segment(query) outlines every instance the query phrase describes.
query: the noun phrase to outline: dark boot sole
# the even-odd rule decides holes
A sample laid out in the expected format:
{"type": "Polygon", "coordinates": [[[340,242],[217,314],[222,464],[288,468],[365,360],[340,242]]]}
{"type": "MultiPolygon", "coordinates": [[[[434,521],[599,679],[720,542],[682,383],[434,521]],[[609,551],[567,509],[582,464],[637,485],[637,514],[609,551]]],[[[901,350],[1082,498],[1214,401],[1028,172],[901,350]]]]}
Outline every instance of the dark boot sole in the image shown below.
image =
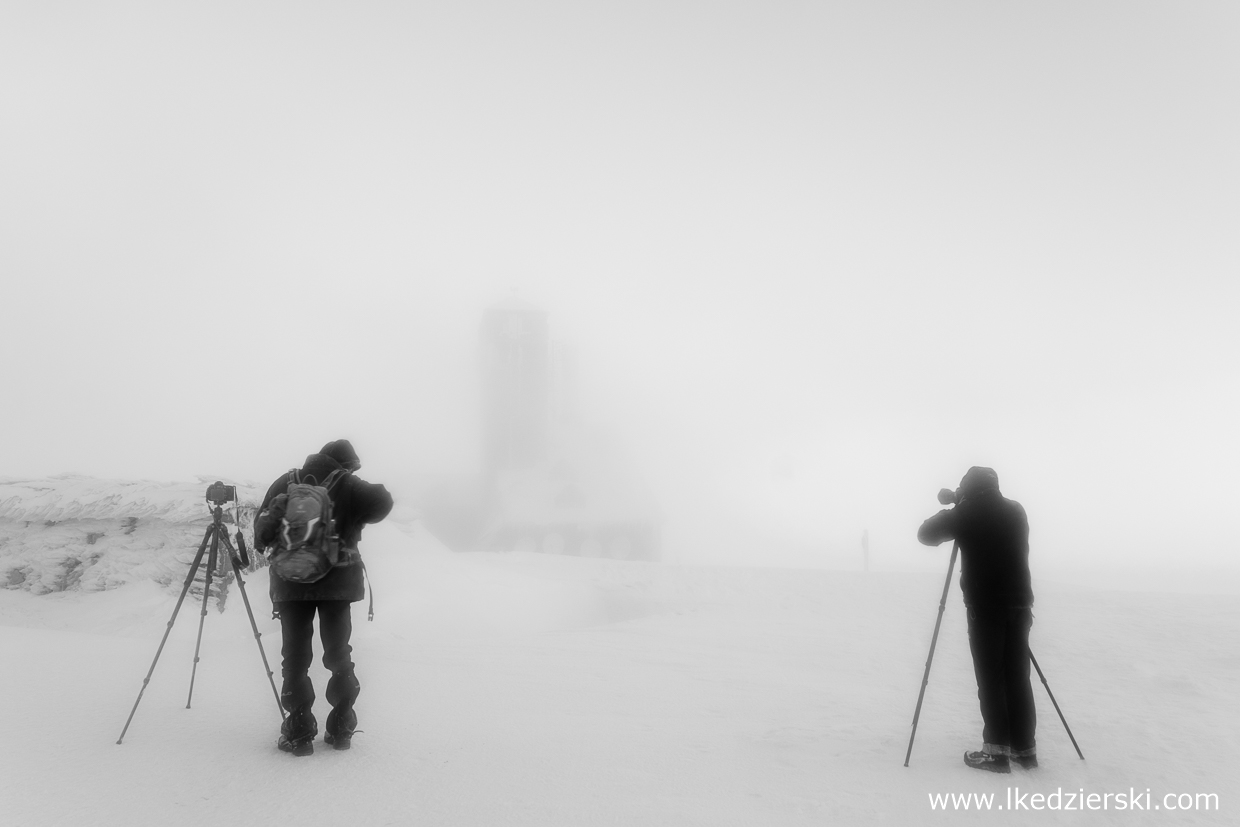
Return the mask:
{"type": "Polygon", "coordinates": [[[351,748],[351,738],[335,738],[329,735],[324,735],[324,742],[337,750],[347,750],[351,748]]]}

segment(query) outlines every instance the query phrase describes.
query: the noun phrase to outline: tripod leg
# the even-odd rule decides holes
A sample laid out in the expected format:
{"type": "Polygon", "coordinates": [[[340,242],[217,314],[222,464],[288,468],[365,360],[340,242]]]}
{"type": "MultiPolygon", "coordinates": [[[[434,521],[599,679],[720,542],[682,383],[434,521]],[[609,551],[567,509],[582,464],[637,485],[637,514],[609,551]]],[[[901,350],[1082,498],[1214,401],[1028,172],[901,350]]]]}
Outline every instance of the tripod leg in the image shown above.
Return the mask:
{"type": "Polygon", "coordinates": [[[190,708],[198,663],[203,630],[208,610],[208,604],[212,582],[212,577],[218,561],[218,550],[220,533],[218,524],[214,523],[209,529],[212,539],[205,576],[204,591],[199,627],[198,631],[186,709],[190,708]]]}
{"type": "Polygon", "coordinates": [[[922,683],[917,702],[904,766],[908,767],[925,692],[927,685],[938,636],[948,594],[950,589],[951,579],[959,547],[958,542],[954,543],[942,596],[939,607],[922,683]]]}
{"type": "MultiPolygon", "coordinates": [[[[228,538],[224,535],[223,540],[229,553],[229,559],[235,574],[237,584],[242,595],[247,614],[262,658],[263,664],[276,700],[282,719],[285,717],[285,711],[280,700],[279,692],[274,682],[273,674],[266,656],[261,640],[261,634],[258,630],[245,587],[245,583],[242,577],[242,564],[234,553],[228,538]]],[[[244,545],[239,532],[238,541],[244,555],[244,545]]]]}
{"type": "Polygon", "coordinates": [[[201,563],[207,544],[213,529],[209,527],[195,556],[179,597],[151,665],[120,736],[116,743],[121,744],[131,722],[145,690],[153,674],[156,665],[168,638],[179,611],[201,563]]]}
{"type": "Polygon", "coordinates": [[[1053,694],[1050,689],[1049,684],[1031,651],[1030,652],[1030,659],[1049,695],[1053,705],[1061,720],[1077,753],[1081,760],[1085,759],[1053,694]]]}

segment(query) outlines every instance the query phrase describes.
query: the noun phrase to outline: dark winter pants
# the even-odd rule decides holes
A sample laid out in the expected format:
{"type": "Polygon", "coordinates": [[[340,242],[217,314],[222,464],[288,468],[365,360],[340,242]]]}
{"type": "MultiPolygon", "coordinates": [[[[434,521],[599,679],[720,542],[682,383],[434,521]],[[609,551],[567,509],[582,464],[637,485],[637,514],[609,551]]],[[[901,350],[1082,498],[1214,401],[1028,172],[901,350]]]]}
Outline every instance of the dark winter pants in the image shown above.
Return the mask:
{"type": "Polygon", "coordinates": [[[351,602],[342,600],[320,601],[286,601],[279,604],[282,635],[282,705],[290,712],[312,705],[315,695],[308,671],[313,659],[313,620],[317,610],[319,618],[319,628],[323,649],[322,663],[332,674],[326,689],[327,700],[334,708],[347,709],[351,707],[360,690],[351,659],[351,602]]]}
{"type": "Polygon", "coordinates": [[[1032,624],[1032,613],[1030,608],[1008,608],[986,609],[970,607],[968,611],[968,631],[984,727],[983,731],[984,751],[996,754],[1034,755],[1036,716],[1030,676],[1029,632],[1032,624]]]}

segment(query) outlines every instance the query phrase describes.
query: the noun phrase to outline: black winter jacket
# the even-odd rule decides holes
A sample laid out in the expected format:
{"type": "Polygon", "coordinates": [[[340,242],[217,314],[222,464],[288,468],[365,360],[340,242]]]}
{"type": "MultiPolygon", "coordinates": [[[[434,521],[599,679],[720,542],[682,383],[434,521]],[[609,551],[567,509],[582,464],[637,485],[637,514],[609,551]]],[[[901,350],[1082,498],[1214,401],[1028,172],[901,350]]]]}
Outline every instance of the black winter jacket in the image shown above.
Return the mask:
{"type": "Polygon", "coordinates": [[[981,609],[1016,608],[1032,607],[1034,601],[1028,564],[1029,542],[1029,526],[1025,511],[1018,502],[1003,497],[997,489],[987,489],[967,496],[953,508],[942,510],[924,522],[918,532],[918,540],[925,545],[938,545],[947,540],[958,540],[961,556],[961,585],[966,605],[981,609]]]}
{"type": "MultiPolygon", "coordinates": [[[[332,512],[343,549],[348,548],[356,551],[364,525],[379,522],[387,516],[393,507],[393,498],[383,485],[369,483],[351,474],[345,474],[331,491],[332,512]]],[[[359,562],[333,569],[319,581],[309,584],[290,583],[270,571],[270,595],[273,603],[307,600],[334,600],[361,601],[364,596],[364,581],[362,568],[359,562]]],[[[287,472],[272,483],[259,509],[259,516],[255,522],[255,545],[260,552],[276,540],[280,520],[270,518],[268,508],[276,497],[287,492],[290,481],[287,472]]],[[[332,472],[343,468],[336,460],[323,454],[309,455],[300,470],[304,482],[305,475],[311,475],[322,484],[332,472]]]]}

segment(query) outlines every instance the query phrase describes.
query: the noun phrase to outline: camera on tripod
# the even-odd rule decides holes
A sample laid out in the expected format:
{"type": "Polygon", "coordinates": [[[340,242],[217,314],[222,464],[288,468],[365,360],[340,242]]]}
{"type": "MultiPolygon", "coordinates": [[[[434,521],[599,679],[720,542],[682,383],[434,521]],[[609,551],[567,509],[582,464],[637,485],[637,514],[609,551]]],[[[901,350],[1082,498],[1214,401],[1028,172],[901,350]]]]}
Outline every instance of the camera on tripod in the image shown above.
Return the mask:
{"type": "Polygon", "coordinates": [[[261,634],[254,619],[242,574],[250,564],[242,532],[238,529],[235,535],[235,548],[224,528],[223,504],[237,501],[237,487],[218,480],[207,487],[206,499],[212,506],[212,522],[207,528],[190,568],[162,639],[117,743],[122,743],[157,664],[181,607],[200,568],[204,568],[202,607],[186,708],[190,708],[207,610],[208,601],[212,593],[212,581],[218,566],[222,577],[228,573],[221,567],[227,562],[235,576],[276,702],[282,718],[285,714],[261,640],[261,634]]]}
{"type": "Polygon", "coordinates": [[[226,503],[236,501],[236,486],[232,485],[226,485],[220,481],[216,481],[209,486],[206,491],[206,500],[218,506],[221,506],[226,503]]]}

